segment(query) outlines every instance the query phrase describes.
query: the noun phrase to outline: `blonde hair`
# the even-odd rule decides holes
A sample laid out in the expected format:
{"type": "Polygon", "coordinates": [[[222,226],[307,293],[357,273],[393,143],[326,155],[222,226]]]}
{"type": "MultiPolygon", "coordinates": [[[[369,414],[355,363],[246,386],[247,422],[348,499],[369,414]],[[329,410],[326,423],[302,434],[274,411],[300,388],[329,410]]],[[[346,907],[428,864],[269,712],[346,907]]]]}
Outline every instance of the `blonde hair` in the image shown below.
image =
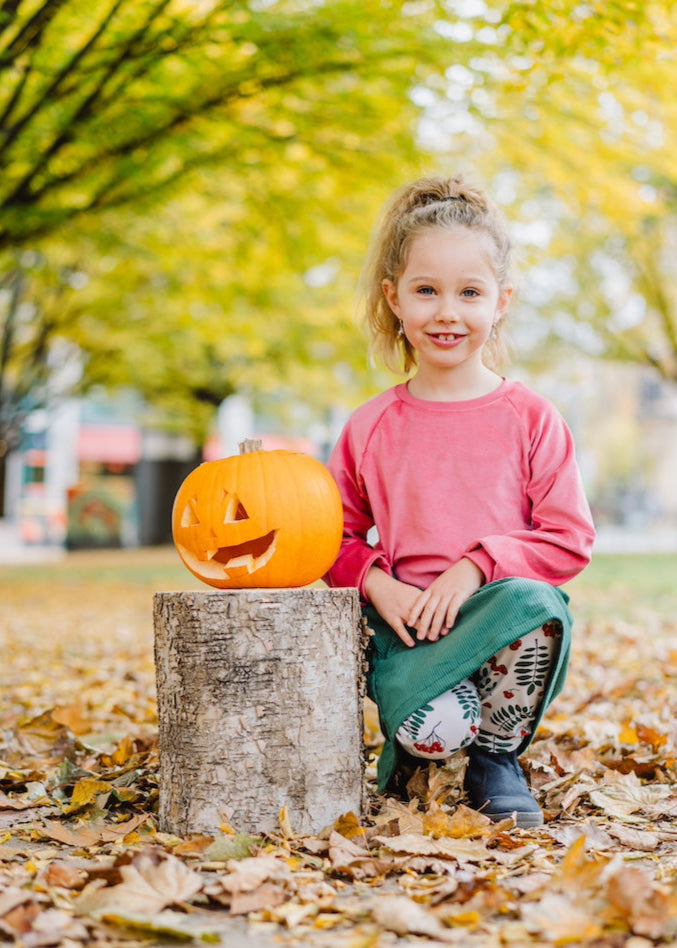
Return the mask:
{"type": "MultiPolygon", "coordinates": [[[[430,227],[453,228],[461,226],[487,233],[493,242],[495,272],[500,290],[505,289],[509,283],[511,245],[502,213],[483,191],[473,187],[460,175],[449,177],[428,177],[419,179],[399,189],[386,206],[367,259],[362,278],[364,309],[363,317],[371,340],[371,351],[381,359],[390,370],[408,374],[417,363],[415,350],[400,332],[400,323],[387,302],[382,287],[384,279],[395,283],[406,266],[410,245],[423,229],[430,227]]],[[[503,353],[498,334],[484,346],[490,362],[498,362],[503,353]]]]}

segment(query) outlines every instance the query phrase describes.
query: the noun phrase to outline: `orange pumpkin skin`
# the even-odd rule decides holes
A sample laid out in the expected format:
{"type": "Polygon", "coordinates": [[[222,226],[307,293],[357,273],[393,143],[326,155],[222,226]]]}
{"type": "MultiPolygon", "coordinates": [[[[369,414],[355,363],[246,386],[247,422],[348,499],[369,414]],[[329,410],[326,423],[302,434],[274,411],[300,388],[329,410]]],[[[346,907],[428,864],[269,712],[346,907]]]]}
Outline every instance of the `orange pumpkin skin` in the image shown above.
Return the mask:
{"type": "Polygon", "coordinates": [[[310,456],[283,450],[253,452],[204,463],[190,473],[179,488],[173,505],[172,524],[174,543],[185,566],[199,579],[220,589],[298,587],[313,583],[324,575],[334,562],[340,546],[343,529],[342,503],[337,486],[325,466],[310,456]]]}

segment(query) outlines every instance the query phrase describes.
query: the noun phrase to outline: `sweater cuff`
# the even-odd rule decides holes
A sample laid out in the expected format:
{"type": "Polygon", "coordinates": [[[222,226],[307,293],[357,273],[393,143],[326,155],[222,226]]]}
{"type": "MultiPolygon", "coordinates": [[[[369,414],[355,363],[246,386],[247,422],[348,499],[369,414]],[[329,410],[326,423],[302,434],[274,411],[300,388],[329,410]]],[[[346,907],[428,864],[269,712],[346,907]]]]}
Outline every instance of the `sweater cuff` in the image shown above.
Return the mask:
{"type": "Polygon", "coordinates": [[[362,601],[370,603],[365,591],[364,586],[367,574],[372,567],[376,566],[384,571],[386,574],[391,575],[390,567],[387,559],[382,553],[375,551],[374,556],[366,562],[356,584],[359,590],[362,601]]]}
{"type": "Polygon", "coordinates": [[[486,584],[492,582],[495,569],[495,562],[488,552],[478,544],[463,554],[463,557],[468,559],[476,565],[481,570],[484,575],[486,584]]]}

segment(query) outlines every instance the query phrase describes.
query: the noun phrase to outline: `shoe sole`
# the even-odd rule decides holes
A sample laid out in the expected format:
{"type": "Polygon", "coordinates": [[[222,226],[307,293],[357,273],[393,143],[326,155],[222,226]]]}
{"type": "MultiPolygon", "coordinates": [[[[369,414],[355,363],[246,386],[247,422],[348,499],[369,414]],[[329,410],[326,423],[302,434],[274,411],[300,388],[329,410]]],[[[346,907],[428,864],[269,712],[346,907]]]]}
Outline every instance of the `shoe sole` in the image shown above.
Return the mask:
{"type": "Polygon", "coordinates": [[[542,812],[529,812],[509,811],[494,813],[490,813],[485,810],[481,811],[494,822],[498,822],[505,819],[514,818],[518,828],[534,828],[544,824],[544,818],[542,812]]]}

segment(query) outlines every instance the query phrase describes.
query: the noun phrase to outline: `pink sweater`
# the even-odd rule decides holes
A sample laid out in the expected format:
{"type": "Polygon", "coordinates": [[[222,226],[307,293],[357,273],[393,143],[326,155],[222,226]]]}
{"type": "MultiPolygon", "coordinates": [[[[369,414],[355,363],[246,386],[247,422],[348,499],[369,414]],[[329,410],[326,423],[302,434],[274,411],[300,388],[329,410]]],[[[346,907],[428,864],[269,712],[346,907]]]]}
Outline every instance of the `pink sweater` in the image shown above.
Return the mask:
{"type": "Polygon", "coordinates": [[[337,560],[325,578],[331,586],[358,586],[364,598],[364,578],[374,563],[407,583],[424,589],[438,575],[465,555],[481,569],[487,582],[510,577],[536,579],[557,586],[571,579],[588,564],[595,533],[576,462],[572,437],[562,417],[548,401],[517,382],[504,381],[494,392],[473,400],[454,402],[427,402],[411,396],[405,383],[395,386],[360,407],[351,416],[334,449],[328,465],[339,486],[344,506],[344,537],[337,560]],[[378,537],[367,543],[367,532],[375,525],[378,537]]]}

